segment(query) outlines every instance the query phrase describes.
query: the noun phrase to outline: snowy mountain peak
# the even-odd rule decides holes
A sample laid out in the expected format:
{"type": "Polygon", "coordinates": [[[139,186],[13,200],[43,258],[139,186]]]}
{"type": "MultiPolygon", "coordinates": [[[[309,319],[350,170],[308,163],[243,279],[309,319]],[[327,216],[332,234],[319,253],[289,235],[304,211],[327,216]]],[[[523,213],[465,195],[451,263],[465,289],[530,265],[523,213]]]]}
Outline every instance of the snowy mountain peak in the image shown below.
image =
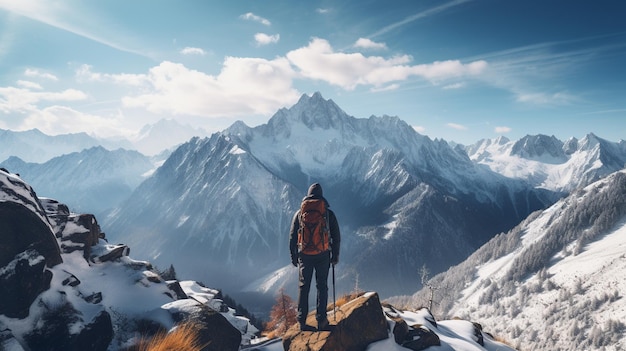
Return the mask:
{"type": "Polygon", "coordinates": [[[511,151],[511,155],[517,155],[524,158],[533,159],[541,159],[545,162],[550,163],[561,163],[565,161],[566,157],[563,151],[563,143],[554,136],[538,135],[530,136],[532,135],[527,135],[514,144],[511,151]]]}
{"type": "Polygon", "coordinates": [[[317,128],[326,129],[332,128],[337,129],[341,128],[341,124],[345,123],[347,119],[351,118],[333,101],[324,99],[320,93],[316,92],[310,97],[304,94],[295,105],[288,109],[288,116],[303,123],[311,129],[317,128]]]}

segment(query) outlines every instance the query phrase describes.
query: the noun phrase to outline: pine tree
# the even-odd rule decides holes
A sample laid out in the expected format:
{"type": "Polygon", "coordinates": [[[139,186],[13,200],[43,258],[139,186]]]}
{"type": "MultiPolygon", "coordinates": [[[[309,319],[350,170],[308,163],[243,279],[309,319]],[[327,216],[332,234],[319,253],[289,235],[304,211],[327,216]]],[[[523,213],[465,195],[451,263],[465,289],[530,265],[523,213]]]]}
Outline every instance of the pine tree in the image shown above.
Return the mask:
{"type": "Polygon", "coordinates": [[[295,324],[297,321],[297,306],[291,297],[285,293],[283,288],[281,288],[278,293],[276,299],[276,303],[272,308],[270,315],[270,319],[266,326],[265,333],[280,336],[285,334],[291,325],[295,324]]]}

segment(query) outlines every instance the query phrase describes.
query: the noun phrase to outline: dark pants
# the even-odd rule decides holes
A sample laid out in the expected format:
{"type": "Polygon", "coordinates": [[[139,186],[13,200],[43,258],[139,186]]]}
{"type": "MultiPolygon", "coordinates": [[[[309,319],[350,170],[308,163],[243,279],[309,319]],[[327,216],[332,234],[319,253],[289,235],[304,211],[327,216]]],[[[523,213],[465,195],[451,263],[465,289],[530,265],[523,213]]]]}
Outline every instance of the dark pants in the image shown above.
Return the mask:
{"type": "Polygon", "coordinates": [[[316,286],[317,290],[316,318],[318,322],[327,320],[326,310],[328,297],[328,279],[330,264],[330,251],[316,255],[309,255],[299,254],[299,285],[298,308],[298,322],[302,325],[305,325],[309,307],[308,300],[312,280],[313,272],[315,271],[316,286]]]}

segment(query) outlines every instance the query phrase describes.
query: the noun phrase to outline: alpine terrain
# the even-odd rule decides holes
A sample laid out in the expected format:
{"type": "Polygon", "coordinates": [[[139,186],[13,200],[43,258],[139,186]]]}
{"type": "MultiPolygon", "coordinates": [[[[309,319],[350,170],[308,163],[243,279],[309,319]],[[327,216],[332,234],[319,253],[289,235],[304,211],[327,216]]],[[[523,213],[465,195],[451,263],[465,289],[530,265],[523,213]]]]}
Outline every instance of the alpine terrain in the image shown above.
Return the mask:
{"type": "Polygon", "coordinates": [[[38,197],[34,189],[17,175],[2,168],[0,172],[0,233],[2,241],[0,248],[0,349],[11,351],[40,350],[83,350],[106,351],[155,349],[219,351],[236,351],[246,349],[265,351],[310,349],[308,345],[315,344],[317,348],[339,350],[367,349],[372,351],[412,349],[461,350],[513,351],[511,347],[499,341],[475,322],[458,320],[436,320],[428,310],[406,311],[380,302],[376,292],[368,292],[345,297],[336,310],[331,312],[334,331],[315,331],[303,332],[295,325],[281,338],[257,338],[257,330],[247,318],[241,316],[243,307],[231,308],[224,302],[222,293],[195,281],[179,281],[173,268],[160,272],[149,262],[130,259],[128,246],[109,242],[93,214],[80,214],[69,211],[68,206],[50,198],[38,197]]]}
{"type": "Polygon", "coordinates": [[[510,340],[516,340],[516,346],[523,350],[623,350],[626,346],[626,301],[624,294],[626,287],[626,171],[621,170],[591,184],[576,190],[544,211],[535,212],[508,233],[498,235],[460,264],[430,279],[428,286],[411,297],[391,299],[397,303],[409,305],[422,305],[434,295],[436,315],[443,314],[480,320],[485,327],[510,340]]]}
{"type": "Polygon", "coordinates": [[[234,292],[244,290],[272,295],[283,285],[294,295],[296,270],[290,266],[287,235],[292,217],[311,182],[320,182],[333,210],[337,215],[342,233],[342,252],[337,270],[338,290],[349,291],[357,284],[363,289],[374,288],[383,296],[412,293],[420,286],[417,271],[423,266],[436,273],[458,263],[495,235],[513,228],[530,213],[554,203],[560,195],[548,189],[537,189],[525,180],[508,178],[472,161],[460,147],[453,148],[444,140],[430,140],[396,117],[356,118],[348,115],[333,102],[316,93],[311,96],[304,95],[293,107],[279,110],[266,124],[251,128],[240,122],[205,139],[195,138],[180,146],[154,174],[140,185],[125,202],[103,221],[103,227],[111,237],[136,249],[134,255],[163,267],[173,264],[181,276],[193,276],[234,292]]]}

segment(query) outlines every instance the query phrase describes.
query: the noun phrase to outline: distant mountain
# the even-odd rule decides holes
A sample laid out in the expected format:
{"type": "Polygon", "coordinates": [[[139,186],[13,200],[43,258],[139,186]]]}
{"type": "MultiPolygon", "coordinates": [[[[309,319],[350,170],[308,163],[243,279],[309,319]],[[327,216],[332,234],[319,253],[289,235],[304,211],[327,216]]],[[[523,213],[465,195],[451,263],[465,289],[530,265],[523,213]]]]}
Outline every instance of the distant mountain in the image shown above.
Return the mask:
{"type": "MultiPolygon", "coordinates": [[[[626,345],[626,300],[623,295],[626,290],[626,170],[622,170],[575,191],[546,210],[534,213],[507,234],[498,235],[478,250],[462,263],[431,279],[429,284],[435,288],[436,312],[468,318],[479,319],[484,326],[511,340],[517,340],[519,349],[546,350],[617,350],[626,345]]],[[[403,302],[418,305],[430,299],[430,289],[425,289],[403,302]]]]}
{"type": "Polygon", "coordinates": [[[477,163],[489,166],[492,170],[508,177],[524,179],[537,187],[563,192],[568,192],[591,183],[623,168],[626,164],[626,141],[614,142],[607,141],[592,134],[588,134],[581,140],[573,138],[563,142],[552,136],[541,135],[527,136],[517,141],[511,141],[503,137],[496,139],[485,139],[465,148],[470,158],[477,163]]]}
{"type": "Polygon", "coordinates": [[[152,156],[160,153],[167,149],[174,148],[194,137],[205,137],[209,135],[206,131],[192,127],[187,125],[183,125],[172,119],[162,119],[156,123],[144,126],[139,132],[131,141],[133,148],[146,155],[152,156]]]}
{"type": "Polygon", "coordinates": [[[12,156],[20,158],[26,162],[37,163],[44,163],[55,157],[99,146],[112,150],[121,148],[129,150],[136,150],[148,156],[156,156],[164,152],[171,152],[171,150],[195,136],[204,137],[208,135],[206,131],[181,124],[172,119],[163,119],[154,124],[145,125],[135,136],[129,139],[121,136],[108,138],[97,138],[84,133],[64,134],[52,136],[43,133],[37,129],[26,131],[14,131],[0,129],[0,162],[5,160],[12,156]]]}
{"type": "Polygon", "coordinates": [[[55,198],[72,205],[75,212],[92,213],[98,215],[104,215],[105,211],[117,206],[144,180],[146,176],[155,166],[149,158],[135,151],[122,150],[109,151],[101,147],[93,147],[85,150],[56,157],[42,164],[26,162],[17,157],[11,157],[5,161],[0,163],[0,166],[12,172],[20,174],[22,178],[36,188],[39,196],[55,198]]]}
{"type": "Polygon", "coordinates": [[[54,136],[47,135],[36,129],[18,132],[14,131],[0,129],[0,161],[3,161],[12,156],[18,157],[27,162],[35,162],[40,163],[45,162],[54,157],[73,152],[77,152],[85,149],[101,145],[101,142],[85,133],[69,134],[54,136]]]}
{"type": "Polygon", "coordinates": [[[386,116],[360,119],[349,116],[333,102],[316,93],[312,96],[303,95],[297,104],[288,109],[280,109],[266,124],[251,128],[240,122],[206,139],[195,138],[179,147],[156,172],[136,189],[127,201],[102,222],[111,237],[130,244],[143,243],[135,254],[163,266],[174,264],[179,274],[201,277],[231,291],[242,288],[271,294],[294,274],[282,274],[289,263],[287,236],[291,219],[310,182],[321,181],[326,196],[339,219],[343,240],[341,263],[337,270],[344,290],[350,290],[357,274],[362,287],[375,286],[382,295],[416,290],[420,283],[407,279],[425,264],[434,272],[439,272],[460,261],[496,234],[511,228],[533,211],[547,206],[556,200],[555,193],[534,189],[525,181],[509,179],[471,161],[464,152],[453,149],[444,141],[434,141],[417,133],[399,118],[386,116]],[[248,285],[248,281],[260,274],[268,274],[255,288],[248,285]]]}

